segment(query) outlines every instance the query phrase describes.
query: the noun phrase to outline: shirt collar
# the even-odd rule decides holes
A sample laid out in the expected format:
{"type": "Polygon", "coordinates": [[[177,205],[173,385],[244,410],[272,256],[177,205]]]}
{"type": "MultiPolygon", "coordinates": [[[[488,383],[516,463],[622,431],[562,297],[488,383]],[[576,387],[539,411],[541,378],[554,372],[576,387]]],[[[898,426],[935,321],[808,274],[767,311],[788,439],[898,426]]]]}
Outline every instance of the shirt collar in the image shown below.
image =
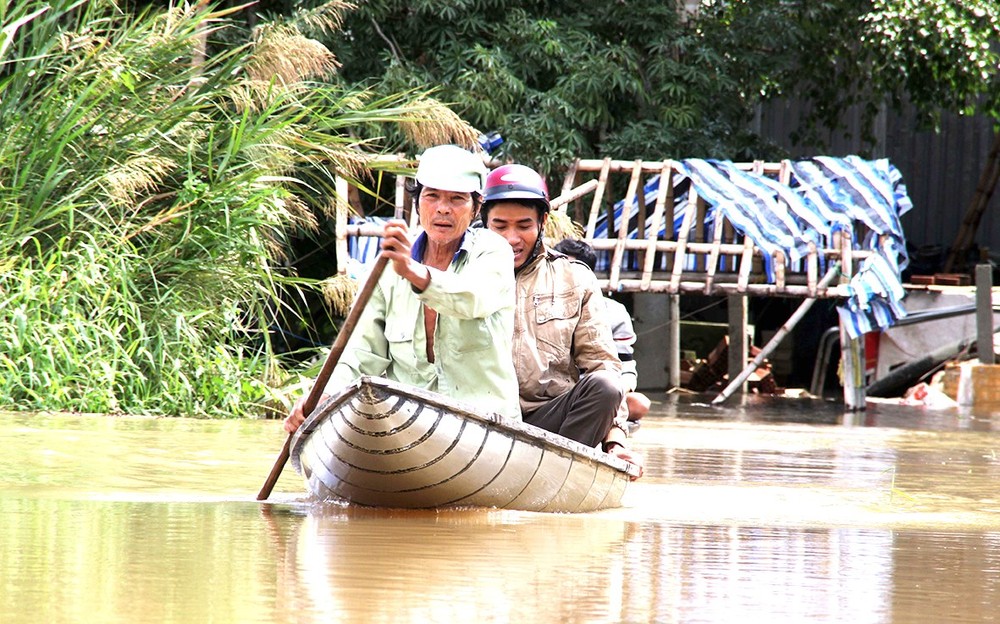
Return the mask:
{"type": "MultiPolygon", "coordinates": [[[[428,238],[426,232],[422,231],[414,242],[411,248],[411,257],[419,262],[422,262],[426,248],[428,238]]],[[[463,233],[458,249],[452,258],[453,263],[463,251],[469,251],[471,245],[471,241],[467,231],[463,233]]]]}

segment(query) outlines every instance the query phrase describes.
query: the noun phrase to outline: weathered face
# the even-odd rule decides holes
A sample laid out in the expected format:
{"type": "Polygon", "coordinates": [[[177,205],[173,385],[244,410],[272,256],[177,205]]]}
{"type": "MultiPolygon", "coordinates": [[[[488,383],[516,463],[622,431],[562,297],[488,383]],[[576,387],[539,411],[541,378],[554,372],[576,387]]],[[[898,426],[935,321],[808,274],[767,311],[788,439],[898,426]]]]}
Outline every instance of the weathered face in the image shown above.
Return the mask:
{"type": "Polygon", "coordinates": [[[486,225],[492,231],[504,237],[511,246],[515,256],[514,267],[519,268],[527,261],[538,239],[541,227],[545,220],[540,222],[538,212],[535,208],[512,202],[499,202],[492,205],[488,213],[486,225]]]}
{"type": "Polygon", "coordinates": [[[467,192],[446,191],[429,187],[423,187],[419,196],[418,207],[420,222],[430,241],[436,244],[445,245],[460,239],[471,223],[474,209],[474,202],[471,194],[467,192]]]}

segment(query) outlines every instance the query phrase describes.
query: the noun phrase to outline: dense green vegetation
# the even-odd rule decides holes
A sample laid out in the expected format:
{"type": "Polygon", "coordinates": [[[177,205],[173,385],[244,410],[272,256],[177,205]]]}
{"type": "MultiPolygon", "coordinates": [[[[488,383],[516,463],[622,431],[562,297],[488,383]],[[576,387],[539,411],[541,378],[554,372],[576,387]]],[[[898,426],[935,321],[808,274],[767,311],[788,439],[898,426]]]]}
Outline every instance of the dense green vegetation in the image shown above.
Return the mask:
{"type": "Polygon", "coordinates": [[[869,136],[874,115],[886,104],[915,103],[930,121],[941,109],[970,112],[976,108],[1000,120],[1000,74],[995,43],[1000,37],[1000,6],[992,0],[706,0],[690,15],[682,2],[639,0],[369,0],[347,15],[344,27],[352,36],[327,40],[344,65],[343,77],[388,93],[419,85],[430,85],[468,121],[484,131],[497,130],[506,138],[505,154],[554,172],[576,157],[706,157],[734,159],[774,159],[784,155],[752,131],[754,115],[760,102],[786,96],[804,99],[812,111],[798,135],[815,145],[829,129],[841,129],[844,113],[855,104],[867,114],[869,136]]]}
{"type": "MultiPolygon", "coordinates": [[[[314,285],[298,279],[286,260],[289,239],[315,228],[319,216],[332,210],[334,173],[357,179],[381,146],[371,138],[383,123],[424,124],[467,140],[472,131],[418,93],[379,99],[330,79],[337,62],[325,47],[303,36],[292,21],[259,24],[253,34],[232,27],[225,13],[192,7],[127,15],[110,2],[66,2],[0,2],[0,128],[0,372],[0,405],[22,409],[184,415],[238,416],[258,412],[261,405],[284,398],[275,389],[290,381],[280,359],[273,357],[268,329],[276,315],[314,285]]],[[[312,24],[336,25],[338,14],[311,14],[312,24]]]]}

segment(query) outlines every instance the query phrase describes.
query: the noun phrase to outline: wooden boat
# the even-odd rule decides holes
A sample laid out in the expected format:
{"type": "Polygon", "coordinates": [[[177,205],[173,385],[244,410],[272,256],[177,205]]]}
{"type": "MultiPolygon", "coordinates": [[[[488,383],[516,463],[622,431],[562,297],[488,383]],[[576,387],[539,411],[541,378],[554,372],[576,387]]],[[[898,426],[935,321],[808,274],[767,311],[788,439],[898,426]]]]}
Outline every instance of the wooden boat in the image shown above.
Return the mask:
{"type": "Polygon", "coordinates": [[[638,469],[628,462],[539,428],[490,413],[478,413],[473,407],[441,395],[375,377],[361,377],[333,398],[319,405],[294,435],[289,446],[292,465],[303,476],[311,493],[320,500],[342,500],[369,506],[409,508],[476,506],[550,512],[584,512],[619,506],[628,482],[638,469]]]}

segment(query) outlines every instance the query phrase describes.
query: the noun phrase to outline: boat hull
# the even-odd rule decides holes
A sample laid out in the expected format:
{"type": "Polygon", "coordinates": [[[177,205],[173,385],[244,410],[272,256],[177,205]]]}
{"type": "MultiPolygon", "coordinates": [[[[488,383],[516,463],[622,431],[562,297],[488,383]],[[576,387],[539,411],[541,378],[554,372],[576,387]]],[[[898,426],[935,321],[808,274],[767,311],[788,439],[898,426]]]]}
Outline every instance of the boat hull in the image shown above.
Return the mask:
{"type": "Polygon", "coordinates": [[[312,495],[323,500],[343,500],[369,506],[408,508],[476,506],[551,512],[583,512],[619,506],[634,467],[620,459],[527,424],[476,411],[469,406],[443,396],[374,377],[361,377],[339,394],[319,406],[293,437],[290,449],[293,466],[303,476],[312,495]]]}

